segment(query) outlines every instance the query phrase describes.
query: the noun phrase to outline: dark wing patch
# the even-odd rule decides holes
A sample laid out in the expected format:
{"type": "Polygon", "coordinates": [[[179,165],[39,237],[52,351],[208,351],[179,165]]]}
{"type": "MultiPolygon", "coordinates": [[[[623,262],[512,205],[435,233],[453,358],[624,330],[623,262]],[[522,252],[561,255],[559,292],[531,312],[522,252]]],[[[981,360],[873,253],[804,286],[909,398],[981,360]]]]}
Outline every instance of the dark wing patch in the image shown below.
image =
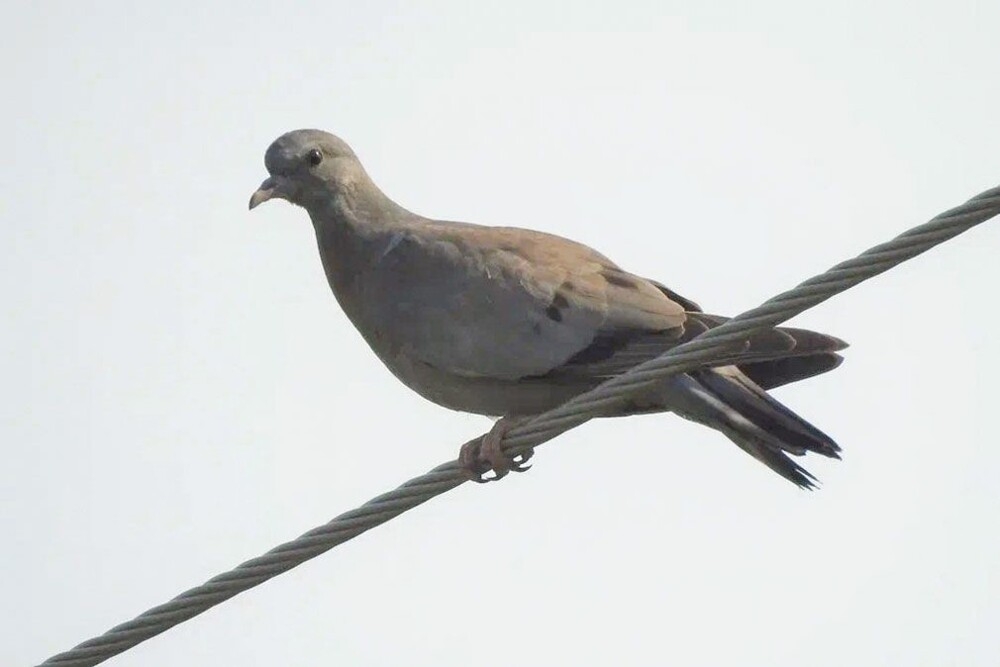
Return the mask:
{"type": "Polygon", "coordinates": [[[599,331],[588,345],[572,356],[567,362],[547,373],[544,377],[555,378],[566,377],[607,378],[623,373],[638,364],[660,355],[665,351],[705,331],[708,327],[699,321],[689,320],[682,326],[672,329],[656,332],[634,329],[607,331],[599,331]]]}
{"type": "Polygon", "coordinates": [[[611,359],[619,351],[629,344],[630,337],[621,332],[616,333],[599,333],[588,346],[584,348],[571,357],[561,368],[555,369],[550,375],[573,366],[587,366],[611,359]]]}
{"type": "MultiPolygon", "coordinates": [[[[626,329],[598,332],[590,344],[578,352],[565,363],[544,376],[554,378],[584,378],[599,380],[619,375],[725,322],[728,318],[697,312],[688,312],[686,321],[681,326],[661,331],[626,329]]],[[[776,386],[834,368],[839,363],[840,357],[834,353],[846,346],[844,342],[831,336],[795,328],[777,328],[760,331],[743,344],[735,344],[731,355],[721,356],[712,366],[738,365],[762,381],[766,388],[776,386]]]]}
{"type": "Polygon", "coordinates": [[[571,291],[572,287],[567,283],[563,283],[555,292],[551,301],[545,311],[546,316],[550,319],[556,322],[561,322],[563,318],[563,311],[569,307],[569,303],[567,299],[560,291],[565,290],[571,291]]]}
{"type": "MultiPolygon", "coordinates": [[[[665,344],[669,347],[706,330],[708,326],[683,314],[681,305],[665,300],[656,288],[643,279],[627,273],[609,263],[602,263],[594,274],[600,281],[590,286],[597,299],[607,299],[619,313],[606,313],[604,325],[599,325],[590,341],[559,366],[541,377],[553,378],[558,377],[610,377],[662,352],[665,344]],[[654,307],[664,307],[673,314],[673,318],[645,319],[643,313],[654,314],[654,307]],[[628,306],[635,308],[630,313],[628,306]]],[[[560,323],[577,298],[579,287],[566,280],[559,285],[544,312],[549,319],[560,323]]]]}

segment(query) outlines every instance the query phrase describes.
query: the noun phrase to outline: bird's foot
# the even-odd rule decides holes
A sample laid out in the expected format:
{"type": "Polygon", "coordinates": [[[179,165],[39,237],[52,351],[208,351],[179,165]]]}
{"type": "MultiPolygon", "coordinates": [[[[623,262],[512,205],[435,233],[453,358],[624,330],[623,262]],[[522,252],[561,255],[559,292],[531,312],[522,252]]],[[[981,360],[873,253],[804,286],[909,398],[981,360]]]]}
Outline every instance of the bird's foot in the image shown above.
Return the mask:
{"type": "Polygon", "coordinates": [[[468,442],[460,449],[459,460],[463,469],[471,480],[481,483],[502,479],[510,472],[523,472],[529,469],[531,465],[525,465],[534,453],[532,448],[511,458],[502,449],[503,439],[507,432],[517,424],[518,420],[505,417],[497,421],[486,435],[468,442]],[[494,472],[492,476],[487,476],[490,471],[494,472]]]}

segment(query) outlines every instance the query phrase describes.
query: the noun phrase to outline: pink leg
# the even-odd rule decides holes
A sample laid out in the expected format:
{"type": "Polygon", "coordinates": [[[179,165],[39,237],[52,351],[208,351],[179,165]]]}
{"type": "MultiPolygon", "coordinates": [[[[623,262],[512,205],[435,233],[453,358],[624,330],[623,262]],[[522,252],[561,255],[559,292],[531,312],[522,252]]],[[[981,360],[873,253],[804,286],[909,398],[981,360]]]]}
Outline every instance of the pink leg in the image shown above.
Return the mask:
{"type": "Polygon", "coordinates": [[[523,472],[531,467],[524,464],[533,456],[533,449],[514,457],[507,456],[502,449],[503,439],[507,432],[519,423],[518,419],[504,417],[497,421],[483,438],[470,441],[460,449],[459,461],[471,480],[479,482],[497,481],[511,472],[523,472]],[[485,476],[491,469],[494,473],[492,477],[485,476]]]}

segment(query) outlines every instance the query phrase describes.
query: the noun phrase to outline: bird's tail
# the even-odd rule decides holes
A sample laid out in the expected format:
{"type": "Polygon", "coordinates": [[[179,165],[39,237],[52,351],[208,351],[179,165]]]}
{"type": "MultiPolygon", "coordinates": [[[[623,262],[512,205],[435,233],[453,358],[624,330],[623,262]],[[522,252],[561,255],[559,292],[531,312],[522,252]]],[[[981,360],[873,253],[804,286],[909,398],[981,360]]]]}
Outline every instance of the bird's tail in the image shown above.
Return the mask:
{"type": "Polygon", "coordinates": [[[776,400],[737,368],[731,366],[701,370],[671,378],[667,399],[672,410],[681,416],[722,432],[741,448],[790,481],[803,488],[813,488],[817,479],[791,459],[788,455],[802,456],[807,452],[815,452],[828,457],[839,458],[840,447],[829,437],[776,400]]]}

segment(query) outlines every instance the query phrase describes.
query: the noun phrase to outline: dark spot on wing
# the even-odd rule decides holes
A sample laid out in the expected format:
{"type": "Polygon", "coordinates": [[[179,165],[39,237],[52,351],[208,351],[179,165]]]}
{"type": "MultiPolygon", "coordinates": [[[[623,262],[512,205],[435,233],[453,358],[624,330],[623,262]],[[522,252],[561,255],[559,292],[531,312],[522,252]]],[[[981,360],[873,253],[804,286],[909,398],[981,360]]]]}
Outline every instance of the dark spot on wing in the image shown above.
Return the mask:
{"type": "Polygon", "coordinates": [[[567,299],[557,290],[550,304],[546,309],[546,315],[554,321],[559,322],[563,319],[562,311],[568,308],[569,304],[567,299]]]}
{"type": "Polygon", "coordinates": [[[610,269],[604,269],[599,273],[609,284],[628,289],[634,289],[638,286],[637,282],[622,272],[610,269]]]}
{"type": "Polygon", "coordinates": [[[540,334],[541,332],[541,326],[539,322],[535,322],[532,326],[532,331],[536,334],[540,334]]]}

